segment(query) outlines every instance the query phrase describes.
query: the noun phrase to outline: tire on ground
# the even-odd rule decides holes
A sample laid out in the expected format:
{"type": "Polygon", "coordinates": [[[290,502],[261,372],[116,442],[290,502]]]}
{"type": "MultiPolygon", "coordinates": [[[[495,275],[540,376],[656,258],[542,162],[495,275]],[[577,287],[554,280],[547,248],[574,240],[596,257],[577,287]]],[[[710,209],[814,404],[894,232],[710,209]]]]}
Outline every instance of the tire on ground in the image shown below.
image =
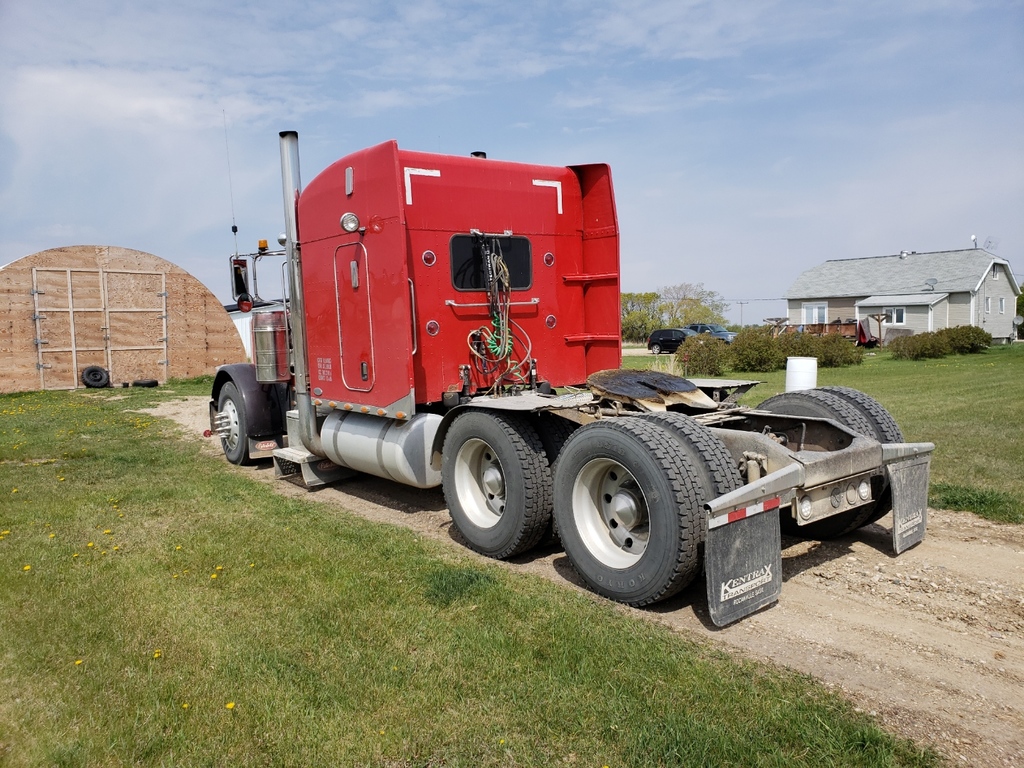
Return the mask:
{"type": "MultiPolygon", "coordinates": [[[[784,415],[831,419],[862,435],[877,439],[878,428],[862,407],[836,392],[832,392],[821,389],[812,389],[783,393],[769,398],[760,404],[756,409],[784,415]]],[[[787,510],[780,511],[780,526],[783,534],[804,539],[829,540],[845,535],[868,523],[879,505],[877,501],[800,527],[787,510]]],[[[883,492],[882,486],[873,487],[873,492],[879,494],[883,492]]]]}
{"type": "Polygon", "coordinates": [[[141,379],[131,382],[134,387],[152,388],[158,386],[158,381],[155,379],[141,379]]]}
{"type": "Polygon", "coordinates": [[[669,428],[653,420],[632,417],[599,421],[578,429],[565,445],[554,468],[555,519],[565,551],[576,571],[592,590],[612,599],[636,606],[647,605],[672,596],[692,582],[701,571],[701,544],[705,527],[704,503],[716,495],[711,478],[719,468],[704,468],[704,459],[688,441],[680,442],[669,428]]]}
{"type": "Polygon", "coordinates": [[[89,388],[104,388],[109,386],[110,380],[109,374],[105,369],[100,366],[88,366],[81,372],[81,380],[84,385],[89,388]]]}
{"type": "Polygon", "coordinates": [[[218,399],[218,410],[228,418],[228,435],[220,439],[227,461],[237,465],[246,465],[251,462],[248,449],[248,433],[243,400],[235,383],[230,381],[222,387],[218,399]]]}
{"type": "Polygon", "coordinates": [[[521,415],[471,410],[457,417],[446,434],[442,454],[442,486],[453,522],[471,548],[490,557],[502,559],[521,554],[535,546],[549,529],[551,514],[551,472],[540,437],[527,418],[521,415]]]}

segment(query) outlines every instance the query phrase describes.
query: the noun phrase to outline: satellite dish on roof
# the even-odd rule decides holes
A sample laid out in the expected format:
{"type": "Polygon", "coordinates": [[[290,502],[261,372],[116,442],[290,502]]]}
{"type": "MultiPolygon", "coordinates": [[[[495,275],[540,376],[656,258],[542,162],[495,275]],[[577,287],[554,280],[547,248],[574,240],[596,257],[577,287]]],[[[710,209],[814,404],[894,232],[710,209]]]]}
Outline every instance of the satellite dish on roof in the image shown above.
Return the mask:
{"type": "Polygon", "coordinates": [[[936,278],[929,278],[925,280],[926,288],[923,290],[930,291],[934,291],[934,288],[938,281],[936,278]]]}
{"type": "Polygon", "coordinates": [[[1000,242],[999,238],[988,236],[984,243],[983,248],[988,251],[993,252],[997,250],[1000,242]]]}

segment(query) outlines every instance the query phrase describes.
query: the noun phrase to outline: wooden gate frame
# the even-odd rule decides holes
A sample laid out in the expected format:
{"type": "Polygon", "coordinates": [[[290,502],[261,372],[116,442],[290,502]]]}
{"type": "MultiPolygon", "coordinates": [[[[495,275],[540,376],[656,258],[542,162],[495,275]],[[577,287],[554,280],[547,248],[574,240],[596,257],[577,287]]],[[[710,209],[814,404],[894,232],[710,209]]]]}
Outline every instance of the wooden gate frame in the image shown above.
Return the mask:
{"type": "Polygon", "coordinates": [[[37,366],[40,378],[40,388],[46,390],[44,373],[49,366],[43,362],[44,346],[50,342],[42,337],[42,320],[46,319],[44,313],[68,313],[70,336],[70,347],[46,349],[47,353],[70,352],[72,356],[72,367],[75,374],[73,390],[78,388],[80,374],[77,361],[78,352],[104,352],[107,371],[112,367],[112,352],[150,350],[162,350],[164,359],[157,362],[164,367],[159,382],[166,383],[168,367],[170,363],[168,345],[167,274],[163,272],[132,270],[115,270],[47,267],[32,267],[33,320],[35,324],[35,336],[34,341],[37,351],[37,366]],[[129,274],[161,277],[161,291],[157,294],[161,299],[161,306],[149,308],[131,308],[111,309],[108,302],[107,279],[108,274],[129,274]],[[163,334],[157,345],[112,346],[110,334],[110,313],[154,312],[161,312],[163,334]],[[75,323],[74,316],[76,312],[103,312],[104,347],[79,347],[76,342],[75,323]],[[65,273],[67,283],[67,307],[48,307],[40,305],[39,297],[46,293],[38,288],[37,276],[39,272],[65,273]],[[76,309],[74,305],[72,273],[98,274],[101,294],[101,307],[76,309]]]}

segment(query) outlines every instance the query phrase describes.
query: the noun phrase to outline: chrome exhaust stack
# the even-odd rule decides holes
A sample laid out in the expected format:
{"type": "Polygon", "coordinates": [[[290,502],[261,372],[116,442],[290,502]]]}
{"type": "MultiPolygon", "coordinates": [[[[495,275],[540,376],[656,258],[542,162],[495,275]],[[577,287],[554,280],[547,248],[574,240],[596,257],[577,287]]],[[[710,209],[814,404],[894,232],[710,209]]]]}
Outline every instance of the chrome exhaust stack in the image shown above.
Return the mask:
{"type": "Polygon", "coordinates": [[[325,456],[317,427],[317,417],[309,392],[309,375],[307,363],[307,340],[305,320],[301,257],[301,251],[298,236],[297,203],[301,188],[297,131],[283,131],[279,133],[280,143],[287,263],[294,373],[296,406],[298,413],[299,436],[304,448],[311,453],[320,456],[325,456]]]}

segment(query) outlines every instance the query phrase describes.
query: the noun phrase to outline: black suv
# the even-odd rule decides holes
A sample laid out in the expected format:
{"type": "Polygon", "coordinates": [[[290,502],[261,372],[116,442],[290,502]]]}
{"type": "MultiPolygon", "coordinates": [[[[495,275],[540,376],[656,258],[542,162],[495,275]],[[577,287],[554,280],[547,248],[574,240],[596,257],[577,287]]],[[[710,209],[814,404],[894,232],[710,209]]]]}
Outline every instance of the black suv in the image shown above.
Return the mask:
{"type": "Polygon", "coordinates": [[[711,323],[693,323],[684,328],[698,334],[707,333],[711,334],[713,337],[721,339],[727,343],[732,343],[737,334],[728,330],[719,324],[711,323]]]}
{"type": "Polygon", "coordinates": [[[653,354],[658,355],[662,353],[674,353],[687,337],[695,335],[694,331],[684,328],[659,329],[652,333],[647,342],[647,347],[653,354]]]}

